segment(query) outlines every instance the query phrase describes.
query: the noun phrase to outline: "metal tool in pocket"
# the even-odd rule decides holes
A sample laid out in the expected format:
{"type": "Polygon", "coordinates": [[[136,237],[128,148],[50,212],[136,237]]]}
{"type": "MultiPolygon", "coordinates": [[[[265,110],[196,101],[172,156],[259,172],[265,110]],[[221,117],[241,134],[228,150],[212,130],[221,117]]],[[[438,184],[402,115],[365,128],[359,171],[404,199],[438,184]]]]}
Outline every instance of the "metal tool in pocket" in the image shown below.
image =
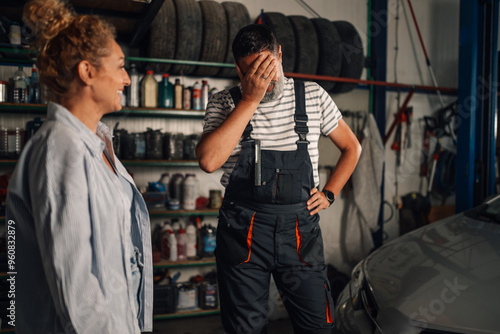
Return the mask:
{"type": "Polygon", "coordinates": [[[257,186],[261,186],[262,184],[262,179],[261,170],[262,166],[261,157],[261,145],[260,140],[255,140],[254,143],[254,155],[255,153],[254,159],[255,163],[254,164],[255,171],[254,172],[254,185],[257,186]]]}

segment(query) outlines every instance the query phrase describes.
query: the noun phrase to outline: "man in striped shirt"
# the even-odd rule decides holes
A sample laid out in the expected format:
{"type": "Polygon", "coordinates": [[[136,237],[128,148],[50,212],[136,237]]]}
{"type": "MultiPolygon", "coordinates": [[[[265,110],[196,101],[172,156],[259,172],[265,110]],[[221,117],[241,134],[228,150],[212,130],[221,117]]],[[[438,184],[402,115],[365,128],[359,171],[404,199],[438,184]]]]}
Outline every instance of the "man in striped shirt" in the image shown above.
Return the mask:
{"type": "Polygon", "coordinates": [[[249,25],[238,33],[233,43],[233,50],[237,72],[241,82],[237,87],[216,93],[208,103],[203,134],[196,150],[201,168],[210,173],[222,167],[224,172],[221,182],[226,188],[223,204],[220,211],[216,254],[222,319],[225,330],[230,333],[267,333],[267,324],[269,281],[272,274],[289,313],[296,333],[329,333],[333,325],[333,305],[326,273],[318,212],[329,207],[339,193],[353,171],[361,151],[359,142],[342,118],[339,110],[328,94],[317,83],[296,81],[284,77],[281,61],[281,49],[272,31],[264,25],[249,25]],[[322,191],[318,190],[319,183],[318,166],[318,141],[321,134],[328,136],[342,153],[337,165],[322,191]]]}

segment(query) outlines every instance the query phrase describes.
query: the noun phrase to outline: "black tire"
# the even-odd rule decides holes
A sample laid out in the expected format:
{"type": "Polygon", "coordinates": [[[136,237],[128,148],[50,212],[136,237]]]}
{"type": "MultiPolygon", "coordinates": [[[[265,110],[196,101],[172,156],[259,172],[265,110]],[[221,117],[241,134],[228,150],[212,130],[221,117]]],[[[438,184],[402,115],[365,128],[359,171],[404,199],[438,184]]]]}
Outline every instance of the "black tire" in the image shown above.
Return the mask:
{"type": "MultiPolygon", "coordinates": [[[[316,72],[319,75],[332,76],[336,77],[340,76],[342,61],[342,55],[340,46],[341,44],[341,40],[338,32],[334,24],[329,20],[322,18],[313,18],[311,21],[315,27],[318,39],[319,53],[318,66],[316,72]]],[[[327,91],[331,91],[337,83],[334,81],[323,81],[316,81],[320,85],[327,91]]]]}
{"type": "MultiPolygon", "coordinates": [[[[200,61],[213,62],[224,62],[225,58],[225,52],[227,48],[227,23],[226,14],[223,6],[218,2],[210,0],[197,1],[201,9],[203,20],[203,30],[202,47],[200,57],[200,61]]],[[[215,76],[220,71],[220,67],[206,66],[199,66],[194,72],[193,74],[199,76],[215,76]]]]}
{"type": "MultiPolygon", "coordinates": [[[[175,13],[175,8],[173,0],[165,0],[163,4],[152,23],[150,30],[150,38],[149,57],[154,58],[174,59],[176,46],[176,29],[177,19],[175,13]]],[[[171,64],[159,64],[157,69],[161,72],[167,72],[171,69],[171,64]]]]}
{"type": "MultiPolygon", "coordinates": [[[[175,59],[180,60],[193,60],[198,61],[200,56],[202,41],[202,16],[200,6],[196,0],[174,0],[177,18],[177,41],[176,46],[175,59]]],[[[174,64],[172,68],[171,72],[175,74],[179,74],[190,75],[196,68],[196,66],[174,64]]]]}
{"type": "Polygon", "coordinates": [[[275,12],[268,12],[262,14],[263,19],[263,23],[271,28],[276,37],[278,42],[281,46],[282,56],[282,60],[283,68],[284,72],[293,72],[295,65],[296,54],[295,47],[296,49],[295,38],[293,28],[287,16],[281,13],[275,12]]]}
{"type": "MultiPolygon", "coordinates": [[[[222,2],[222,6],[224,7],[226,15],[227,21],[227,47],[224,62],[227,63],[234,63],[234,57],[232,51],[232,44],[235,37],[239,30],[251,23],[248,10],[243,4],[236,2],[228,1],[226,2],[222,2]]],[[[233,68],[221,68],[218,74],[219,77],[237,78],[237,71],[233,68]]]]}
{"type": "Polygon", "coordinates": [[[317,34],[314,26],[310,19],[309,19],[304,16],[297,16],[287,16],[293,28],[294,32],[296,48],[296,56],[294,69],[294,73],[316,74],[317,67],[318,65],[319,51],[317,34]]]}
{"type": "MultiPolygon", "coordinates": [[[[364,53],[362,41],[355,27],[350,23],[346,21],[333,21],[341,39],[342,66],[340,76],[346,78],[360,79],[364,65],[364,53]]],[[[343,93],[348,92],[357,87],[356,83],[343,83],[338,82],[333,89],[331,93],[343,93]]]]}

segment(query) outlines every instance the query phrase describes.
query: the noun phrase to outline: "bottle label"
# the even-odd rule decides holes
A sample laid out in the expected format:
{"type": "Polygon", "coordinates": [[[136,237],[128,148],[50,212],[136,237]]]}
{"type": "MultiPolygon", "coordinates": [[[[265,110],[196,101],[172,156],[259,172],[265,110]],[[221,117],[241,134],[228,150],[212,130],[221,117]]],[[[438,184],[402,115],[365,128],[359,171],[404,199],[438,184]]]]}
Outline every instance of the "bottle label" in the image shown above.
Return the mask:
{"type": "Polygon", "coordinates": [[[196,99],[201,98],[201,90],[199,89],[193,89],[193,99],[196,99]]]}
{"type": "Polygon", "coordinates": [[[188,88],[187,87],[184,91],[183,109],[187,109],[185,110],[191,109],[191,90],[188,88]]]}
{"type": "Polygon", "coordinates": [[[196,290],[194,289],[180,289],[178,295],[178,309],[191,309],[196,307],[196,290]]]}
{"type": "Polygon", "coordinates": [[[193,89],[192,96],[193,106],[191,107],[195,110],[201,110],[201,89],[193,89]]]}
{"type": "Polygon", "coordinates": [[[204,237],[204,252],[207,253],[212,253],[215,251],[216,245],[216,236],[214,235],[208,235],[204,237]]]}

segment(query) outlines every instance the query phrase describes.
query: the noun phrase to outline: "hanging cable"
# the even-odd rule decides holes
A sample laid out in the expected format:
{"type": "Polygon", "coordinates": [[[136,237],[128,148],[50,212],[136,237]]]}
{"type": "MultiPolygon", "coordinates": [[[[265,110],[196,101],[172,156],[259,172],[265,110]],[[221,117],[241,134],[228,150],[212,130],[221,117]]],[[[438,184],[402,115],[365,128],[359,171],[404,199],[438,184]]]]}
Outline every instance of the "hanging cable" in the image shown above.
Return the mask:
{"type": "MultiPolygon", "coordinates": [[[[431,63],[424,44],[419,27],[414,11],[412,5],[411,0],[408,0],[408,3],[411,13],[416,29],[420,42],[424,55],[426,59],[427,66],[429,70],[432,79],[435,87],[437,88],[438,86],[431,63]]],[[[435,90],[439,98],[442,107],[444,108],[445,106],[441,94],[439,90],[435,90]]]]}
{"type": "MultiPolygon", "coordinates": [[[[399,52],[399,24],[400,16],[399,18],[400,4],[401,0],[397,0],[396,8],[395,25],[395,45],[394,49],[395,54],[394,59],[394,75],[395,81],[397,84],[398,80],[398,71],[397,64],[399,52]]],[[[401,104],[400,105],[401,92],[399,88],[397,90],[397,105],[398,109],[400,108],[401,104]]]]}
{"type": "Polygon", "coordinates": [[[300,4],[301,4],[312,13],[318,17],[319,18],[321,18],[321,16],[311,7],[303,0],[297,0],[295,1],[299,3],[300,4]]]}
{"type": "MultiPolygon", "coordinates": [[[[395,35],[394,58],[394,65],[393,63],[394,71],[394,79],[397,84],[398,80],[398,71],[397,64],[399,49],[399,17],[400,1],[402,0],[397,0],[396,6],[395,27],[395,35]]],[[[399,173],[398,159],[396,159],[395,168],[395,178],[394,183],[395,191],[394,200],[395,204],[399,205],[398,194],[399,196],[398,187],[398,171],[399,173]]],[[[397,105],[398,111],[400,107],[400,101],[401,93],[398,87],[396,97],[397,105]]]]}

